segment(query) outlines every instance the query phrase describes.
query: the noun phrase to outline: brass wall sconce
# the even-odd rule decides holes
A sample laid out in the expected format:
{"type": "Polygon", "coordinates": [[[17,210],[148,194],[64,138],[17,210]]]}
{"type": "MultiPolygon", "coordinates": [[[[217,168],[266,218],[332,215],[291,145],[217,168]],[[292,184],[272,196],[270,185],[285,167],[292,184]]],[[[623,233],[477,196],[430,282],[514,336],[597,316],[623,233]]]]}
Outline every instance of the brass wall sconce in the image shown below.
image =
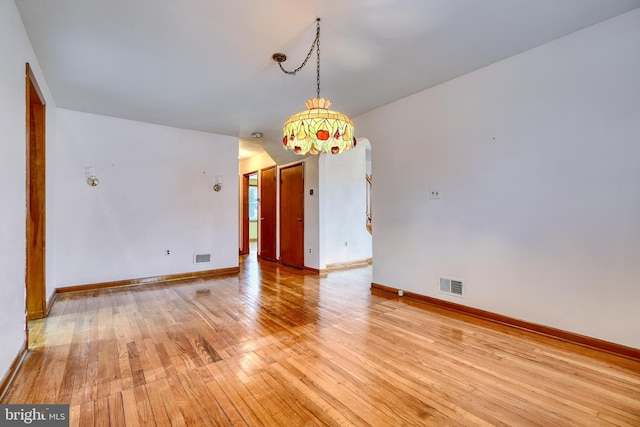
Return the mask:
{"type": "Polygon", "coordinates": [[[85,167],[85,175],[87,184],[92,187],[95,187],[99,185],[99,180],[95,174],[94,169],[91,165],[90,167],[85,167]]]}
{"type": "Polygon", "coordinates": [[[219,175],[215,177],[215,182],[213,186],[213,190],[217,192],[221,191],[222,190],[223,180],[223,176],[221,175],[219,175]]]}

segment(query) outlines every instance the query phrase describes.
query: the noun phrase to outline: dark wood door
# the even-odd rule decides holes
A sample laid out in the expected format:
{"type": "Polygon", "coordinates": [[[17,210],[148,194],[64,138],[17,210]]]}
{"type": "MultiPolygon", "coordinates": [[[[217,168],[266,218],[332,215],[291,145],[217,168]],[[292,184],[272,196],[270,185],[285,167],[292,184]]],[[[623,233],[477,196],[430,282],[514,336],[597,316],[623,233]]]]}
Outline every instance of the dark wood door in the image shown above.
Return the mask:
{"type": "Polygon", "coordinates": [[[300,268],[304,268],[304,190],[303,163],[280,169],[280,263],[290,266],[300,268]]]}
{"type": "Polygon", "coordinates": [[[259,244],[259,255],[261,259],[272,261],[276,261],[276,205],[276,197],[277,185],[276,166],[267,169],[261,170],[260,187],[260,198],[259,236],[258,240],[259,244]]]}
{"type": "Polygon", "coordinates": [[[26,70],[26,154],[27,158],[26,171],[27,180],[26,223],[26,302],[27,320],[42,318],[46,315],[45,252],[46,197],[45,192],[45,122],[46,108],[45,103],[31,69],[27,63],[26,70]]]}

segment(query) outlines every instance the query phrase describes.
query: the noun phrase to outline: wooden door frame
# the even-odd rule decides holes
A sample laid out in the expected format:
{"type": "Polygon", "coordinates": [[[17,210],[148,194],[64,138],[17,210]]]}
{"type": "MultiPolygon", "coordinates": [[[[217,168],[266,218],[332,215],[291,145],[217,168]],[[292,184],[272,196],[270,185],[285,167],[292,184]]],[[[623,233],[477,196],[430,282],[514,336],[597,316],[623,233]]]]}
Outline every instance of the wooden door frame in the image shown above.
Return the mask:
{"type": "MultiPolygon", "coordinates": [[[[249,197],[250,177],[251,175],[255,175],[258,182],[258,188],[259,186],[259,171],[255,171],[243,174],[242,189],[242,215],[241,220],[242,240],[242,247],[240,250],[240,255],[246,255],[250,253],[250,234],[249,230],[250,226],[249,213],[249,197]]],[[[259,240],[259,233],[258,238],[259,240]]]]}
{"type": "MultiPolygon", "coordinates": [[[[25,280],[25,303],[26,321],[44,317],[47,313],[46,290],[46,143],[46,105],[45,100],[29,64],[26,63],[26,135],[25,139],[26,159],[25,173],[26,179],[26,257],[25,280]]],[[[27,325],[27,340],[28,338],[28,323],[27,325]]]]}
{"type": "Polygon", "coordinates": [[[241,242],[242,244],[239,250],[240,255],[247,255],[249,252],[249,241],[248,204],[249,180],[249,174],[243,174],[242,181],[242,196],[241,194],[242,201],[241,224],[241,242]]]}

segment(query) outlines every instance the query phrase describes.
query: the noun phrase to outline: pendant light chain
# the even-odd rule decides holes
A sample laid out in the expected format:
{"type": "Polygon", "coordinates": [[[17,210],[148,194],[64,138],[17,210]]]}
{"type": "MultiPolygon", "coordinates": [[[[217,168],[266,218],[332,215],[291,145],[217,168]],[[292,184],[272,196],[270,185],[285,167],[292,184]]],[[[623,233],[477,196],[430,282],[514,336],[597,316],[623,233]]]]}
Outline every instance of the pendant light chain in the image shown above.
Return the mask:
{"type": "Polygon", "coordinates": [[[282,67],[282,62],[278,61],[278,65],[284,73],[291,75],[296,75],[306,64],[310,58],[313,52],[314,48],[316,48],[317,56],[317,97],[320,98],[320,18],[317,18],[317,26],[315,39],[305,59],[301,65],[297,68],[291,71],[285,70],[283,66],[282,67]]]}
{"type": "Polygon", "coordinates": [[[319,100],[320,96],[320,18],[317,18],[317,24],[316,41],[317,63],[317,97],[319,100]]]}

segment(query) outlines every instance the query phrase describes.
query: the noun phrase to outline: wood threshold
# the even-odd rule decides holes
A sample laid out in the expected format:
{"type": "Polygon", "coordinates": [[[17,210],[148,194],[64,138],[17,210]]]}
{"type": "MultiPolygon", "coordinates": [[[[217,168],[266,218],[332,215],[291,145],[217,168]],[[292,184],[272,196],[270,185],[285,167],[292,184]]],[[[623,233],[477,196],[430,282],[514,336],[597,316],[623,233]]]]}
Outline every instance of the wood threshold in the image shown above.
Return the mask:
{"type": "Polygon", "coordinates": [[[12,364],[8,368],[7,372],[0,382],[0,402],[2,402],[5,396],[5,395],[17,374],[21,367],[23,363],[28,352],[27,345],[27,341],[25,340],[22,345],[12,364]]]}
{"type": "MultiPolygon", "coordinates": [[[[403,291],[403,296],[407,298],[449,310],[458,312],[492,322],[520,329],[561,340],[567,342],[613,354],[637,361],[640,361],[640,349],[635,348],[559,329],[518,319],[492,312],[463,305],[443,300],[412,292],[403,291]]],[[[371,289],[389,293],[398,294],[399,289],[371,282],[371,289]]]]}
{"type": "Polygon", "coordinates": [[[81,292],[109,288],[114,288],[152,284],[197,278],[207,277],[230,274],[236,274],[240,271],[239,267],[226,268],[186,273],[159,276],[135,279],[80,285],[76,286],[62,287],[56,289],[55,293],[60,293],[81,292]]]}
{"type": "Polygon", "coordinates": [[[353,268],[359,268],[367,266],[372,264],[372,257],[367,259],[341,263],[327,264],[325,269],[318,269],[306,266],[303,269],[306,271],[311,272],[315,274],[324,276],[331,272],[345,270],[353,268]]]}
{"type": "Polygon", "coordinates": [[[327,264],[325,269],[320,272],[327,272],[343,270],[354,268],[358,268],[373,264],[372,263],[372,258],[368,258],[366,259],[358,260],[347,262],[327,264]]]}

